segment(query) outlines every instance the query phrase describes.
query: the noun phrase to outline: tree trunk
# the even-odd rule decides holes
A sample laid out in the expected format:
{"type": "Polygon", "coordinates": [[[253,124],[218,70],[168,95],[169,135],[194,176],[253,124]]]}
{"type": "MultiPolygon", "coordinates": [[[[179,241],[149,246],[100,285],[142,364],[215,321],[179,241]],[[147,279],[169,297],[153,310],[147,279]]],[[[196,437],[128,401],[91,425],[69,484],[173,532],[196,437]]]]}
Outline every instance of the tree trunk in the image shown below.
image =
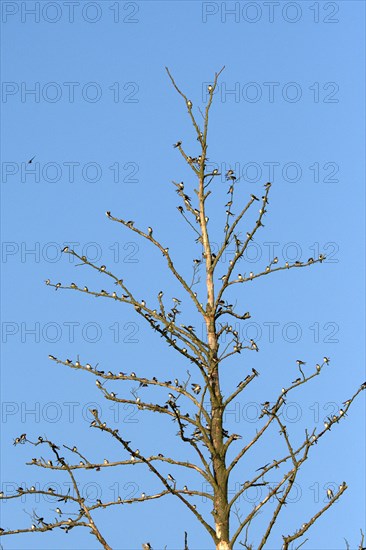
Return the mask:
{"type": "MultiPolygon", "coordinates": [[[[211,424],[210,429],[213,448],[212,459],[213,471],[216,483],[214,490],[214,512],[216,532],[216,550],[231,550],[230,544],[229,527],[228,490],[228,474],[226,469],[223,436],[223,402],[220,388],[218,352],[219,344],[217,336],[215,318],[216,311],[211,248],[207,230],[207,224],[204,205],[205,200],[204,195],[204,165],[206,158],[206,141],[202,146],[202,155],[203,161],[200,168],[199,182],[200,224],[202,232],[202,243],[206,260],[206,274],[207,302],[205,319],[207,332],[208,345],[210,350],[208,364],[208,372],[211,409],[211,424]]],[[[206,140],[207,125],[206,125],[204,139],[206,140]]]]}
{"type": "Polygon", "coordinates": [[[223,435],[223,408],[222,397],[220,389],[218,368],[217,349],[218,347],[216,335],[214,318],[211,318],[208,324],[208,329],[209,342],[212,354],[211,361],[210,375],[211,381],[211,407],[212,413],[211,434],[214,451],[212,458],[213,469],[215,478],[217,485],[214,490],[215,523],[218,542],[216,546],[217,550],[230,550],[228,495],[228,474],[226,468],[223,435]]]}

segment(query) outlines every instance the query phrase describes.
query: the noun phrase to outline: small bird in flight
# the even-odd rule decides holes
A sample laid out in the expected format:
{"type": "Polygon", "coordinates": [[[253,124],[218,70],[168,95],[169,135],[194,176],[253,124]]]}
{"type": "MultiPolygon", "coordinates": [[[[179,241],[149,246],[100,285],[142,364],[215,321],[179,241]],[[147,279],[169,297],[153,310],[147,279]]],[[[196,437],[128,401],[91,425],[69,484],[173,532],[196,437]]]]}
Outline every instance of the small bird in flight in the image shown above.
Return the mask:
{"type": "Polygon", "coordinates": [[[28,164],[32,164],[33,160],[35,159],[36,155],[34,156],[29,160],[28,159],[28,164]]]}

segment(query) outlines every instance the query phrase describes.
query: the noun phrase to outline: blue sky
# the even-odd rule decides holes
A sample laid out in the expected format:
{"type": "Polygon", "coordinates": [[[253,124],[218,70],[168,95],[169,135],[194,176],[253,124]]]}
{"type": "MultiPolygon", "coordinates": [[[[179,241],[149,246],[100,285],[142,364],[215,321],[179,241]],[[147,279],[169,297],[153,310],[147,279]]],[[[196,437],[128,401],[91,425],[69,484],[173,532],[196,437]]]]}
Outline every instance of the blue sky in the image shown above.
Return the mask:
{"type": "MultiPolygon", "coordinates": [[[[103,289],[107,283],[103,276],[76,266],[59,251],[66,243],[122,276],[138,297],[157,305],[156,295],[162,288],[168,299],[180,292],[166,269],[161,255],[128,230],[107,220],[106,209],[144,229],[150,224],[188,279],[191,275],[191,260],[198,255],[193,236],[177,214],[178,199],[170,180],[184,181],[192,196],[193,179],[172,144],[180,138],[194,157],[199,151],[183,102],[173,89],[163,68],[167,65],[196,108],[205,105],[206,82],[225,64],[211,114],[208,158],[223,171],[231,167],[241,175],[238,197],[244,202],[270,179],[273,183],[265,225],[243,264],[242,272],[260,270],[276,254],[280,260],[305,259],[324,251],[329,257],[324,264],[277,274],[242,286],[228,296],[253,315],[242,336],[258,341],[260,354],[243,354],[226,365],[224,388],[228,393],[254,366],[262,374],[235,405],[227,425],[247,439],[258,426],[251,421],[250,404],[276,399],[281,387],[296,377],[296,359],[301,358],[311,367],[328,354],[332,361],[324,373],[295,396],[286,418],[295,438],[300,438],[306,427],[322,426],[323,418],[353,393],[365,379],[364,354],[364,10],[364,2],[82,2],[71,6],[64,2],[2,2],[2,370],[2,481],[5,492],[23,483],[67,482],[66,478],[23,465],[35,452],[30,446],[12,447],[12,439],[23,431],[36,440],[39,434],[69,445],[76,444],[96,460],[119,459],[125,453],[102,434],[90,432],[87,413],[91,403],[99,403],[105,419],[118,425],[141,451],[190,456],[174,437],[175,425],[104,402],[92,376],[49,363],[48,354],[102,365],[104,369],[133,371],[161,378],[183,378],[189,367],[125,305],[46,287],[44,279],[103,289]]],[[[345,549],[344,537],[356,549],[365,514],[364,396],[359,397],[346,419],[318,444],[304,467],[292,506],[288,505],[268,549],[278,549],[285,529],[294,530],[323,505],[326,485],[346,481],[349,488],[338,503],[310,530],[305,549],[345,549]]],[[[135,549],[148,539],[154,548],[180,548],[186,529],[192,549],[212,548],[210,540],[180,503],[169,497],[156,503],[143,503],[95,516],[113,549],[135,549]]],[[[109,500],[116,491],[124,497],[161,489],[141,466],[79,476],[84,495],[109,500]]],[[[33,534],[3,538],[3,549],[99,548],[85,529],[69,533],[33,534]]],[[[24,511],[54,509],[54,502],[3,503],[0,526],[7,529],[30,525],[31,521],[24,511]]],[[[217,180],[209,205],[211,241],[219,242],[223,225],[227,183],[217,180]]],[[[232,488],[265,461],[278,445],[269,439],[237,469],[232,488]]],[[[200,487],[198,479],[177,471],[175,476],[181,484],[200,487]]],[[[187,303],[183,322],[202,328],[187,303]]],[[[243,513],[251,508],[250,498],[239,502],[243,513]]],[[[254,218],[249,216],[242,229],[247,232],[254,218]]],[[[218,271],[218,278],[228,266],[228,257],[218,271]]],[[[251,534],[255,546],[259,527],[251,534]]]]}

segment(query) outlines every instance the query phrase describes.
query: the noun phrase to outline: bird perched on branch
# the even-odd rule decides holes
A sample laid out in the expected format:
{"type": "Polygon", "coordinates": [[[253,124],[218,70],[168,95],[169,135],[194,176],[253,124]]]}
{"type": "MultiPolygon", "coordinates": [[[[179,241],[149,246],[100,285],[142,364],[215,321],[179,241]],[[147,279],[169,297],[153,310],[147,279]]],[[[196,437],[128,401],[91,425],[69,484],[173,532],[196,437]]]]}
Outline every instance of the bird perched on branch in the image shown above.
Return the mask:
{"type": "Polygon", "coordinates": [[[234,176],[234,171],[230,169],[226,174],[226,179],[228,180],[235,181],[237,179],[235,175],[234,176]]]}
{"type": "Polygon", "coordinates": [[[251,347],[252,349],[257,351],[258,353],[259,349],[257,345],[253,339],[251,339],[250,342],[251,343],[251,347]]]}

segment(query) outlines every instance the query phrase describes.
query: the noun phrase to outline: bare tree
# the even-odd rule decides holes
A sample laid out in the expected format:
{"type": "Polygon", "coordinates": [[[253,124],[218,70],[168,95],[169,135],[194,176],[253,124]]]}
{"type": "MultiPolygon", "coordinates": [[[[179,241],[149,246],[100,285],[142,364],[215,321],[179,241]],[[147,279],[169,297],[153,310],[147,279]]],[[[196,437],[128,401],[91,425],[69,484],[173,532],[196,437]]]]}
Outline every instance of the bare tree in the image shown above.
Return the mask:
{"type": "MultiPolygon", "coordinates": [[[[196,180],[193,198],[183,182],[173,182],[180,201],[178,211],[194,233],[200,252],[194,261],[192,282],[178,271],[169,249],[157,239],[151,227],[146,231],[136,227],[134,221],[121,219],[110,212],[106,213],[109,220],[116,222],[145,239],[161,253],[172,276],[176,279],[186,299],[191,301],[197,311],[197,318],[204,322],[205,336],[201,338],[193,325],[178,323],[185,300],[176,298],[168,305],[162,290],[157,297],[158,307],[137,299],[127,283],[104,266],[97,265],[66,246],[62,251],[79,259],[81,264],[102,273],[117,288],[110,290],[90,290],[86,286],[55,284],[47,279],[46,284],[57,289],[68,289],[125,303],[189,363],[189,368],[194,370],[194,379],[189,369],[184,380],[165,381],[131,373],[103,371],[79,360],[61,359],[50,355],[51,361],[89,373],[96,378],[96,384],[104,399],[114,402],[133,405],[140,411],[162,414],[176,423],[180,440],[192,449],[196,460],[184,461],[172,456],[150,455],[139,451],[131,441],[127,441],[117,428],[110,425],[93,409],[91,427],[114,439],[130,455],[125,460],[96,462],[77,448],[64,444],[62,452],[58,444],[46,438],[33,439],[22,433],[13,444],[29,444],[52,453],[50,458],[33,458],[29,464],[39,468],[62,471],[70,478],[73,490],[65,494],[54,490],[40,491],[33,487],[20,487],[15,495],[1,495],[1,499],[10,500],[29,494],[53,495],[60,504],[56,509],[56,519],[41,517],[34,511],[32,515],[33,526],[21,529],[1,530],[1,536],[30,532],[45,532],[60,528],[67,532],[77,527],[87,527],[105,549],[111,548],[93,519],[94,511],[124,504],[158,499],[171,494],[185,505],[210,536],[217,550],[229,550],[239,543],[248,550],[253,548],[251,526],[265,507],[270,510],[268,521],[261,521],[256,529],[258,550],[266,547],[274,526],[279,520],[301,468],[320,440],[343,421],[356,398],[366,387],[364,382],[344,403],[344,407],[326,421],[323,429],[305,429],[302,441],[297,443],[284,423],[282,411],[287,398],[321,374],[331,361],[326,356],[305,375],[304,361],[298,360],[298,377],[282,389],[273,402],[266,401],[261,406],[260,425],[254,437],[243,441],[239,450],[233,452],[243,435],[227,431],[224,425],[224,414],[229,404],[256,384],[260,373],[253,368],[226,397],[222,390],[223,364],[230,357],[259,351],[255,340],[243,341],[231,324],[232,319],[245,323],[251,313],[238,311],[226,298],[228,289],[234,285],[252,284],[256,278],[271,276],[276,272],[311,267],[324,262],[325,256],[281,265],[276,257],[259,273],[237,274],[238,265],[251,241],[263,225],[262,221],[267,211],[271,183],[265,183],[262,197],[250,196],[237,215],[233,213],[234,195],[239,181],[232,169],[227,171],[228,198],[222,244],[216,254],[212,251],[206,207],[213,181],[221,175],[217,169],[208,170],[207,159],[209,116],[221,68],[208,88],[208,99],[204,112],[199,111],[199,118],[195,115],[192,103],[179,87],[167,68],[172,84],[184,102],[200,148],[198,157],[190,156],[180,140],[174,146],[189,167],[196,180]],[[144,494],[140,497],[88,504],[80,493],[76,479],[77,471],[130,466],[137,463],[144,464],[161,484],[161,491],[153,494],[144,494]],[[229,495],[228,486],[230,478],[243,457],[263,438],[268,435],[275,426],[284,449],[281,455],[254,471],[233,497],[229,495]],[[196,488],[180,487],[172,474],[163,474],[161,466],[166,464],[197,473],[205,483],[196,488]],[[246,515],[238,507],[239,498],[252,487],[263,487],[265,495],[246,515]],[[170,392],[167,401],[152,402],[139,396],[138,389],[152,387],[170,392]],[[108,390],[106,382],[132,382],[140,384],[131,397],[108,390]],[[254,209],[259,204],[259,217],[244,238],[239,230],[246,214],[254,209]],[[225,274],[218,279],[219,259],[230,252],[230,244],[235,248],[225,274]],[[202,303],[194,289],[201,271],[205,273],[206,295],[202,303]],[[195,504],[198,496],[211,502],[211,519],[195,504]],[[65,518],[60,503],[74,504],[76,512],[70,517],[65,518]],[[270,474],[277,479],[275,483],[267,481],[270,474]],[[229,448],[234,458],[228,458],[229,448]],[[201,490],[208,485],[209,491],[201,490]]],[[[274,543],[277,548],[289,549],[293,542],[302,539],[298,548],[308,540],[303,538],[312,526],[347,490],[347,482],[340,482],[338,490],[327,489],[328,502],[303,521],[293,533],[283,532],[282,540],[274,543]]],[[[152,543],[144,542],[143,549],[152,548],[152,543]]],[[[185,532],[184,547],[188,550],[188,538],[185,532]]]]}

